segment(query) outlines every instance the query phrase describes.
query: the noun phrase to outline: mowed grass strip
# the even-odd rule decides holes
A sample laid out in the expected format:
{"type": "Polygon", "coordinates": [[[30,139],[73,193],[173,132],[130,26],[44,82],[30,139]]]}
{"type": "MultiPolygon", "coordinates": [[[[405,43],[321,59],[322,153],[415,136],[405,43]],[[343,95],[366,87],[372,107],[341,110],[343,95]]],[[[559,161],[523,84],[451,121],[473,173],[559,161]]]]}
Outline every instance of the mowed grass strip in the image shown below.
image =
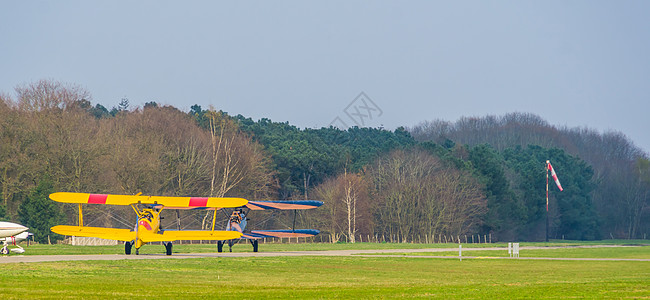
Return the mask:
{"type": "MultiPolygon", "coordinates": [[[[650,246],[627,246],[623,247],[584,248],[575,248],[575,247],[559,249],[520,249],[520,257],[572,258],[610,258],[633,259],[650,259],[650,246]]],[[[507,250],[462,250],[462,256],[485,257],[509,257],[507,250]]],[[[373,253],[368,255],[383,255],[436,256],[459,256],[459,251],[430,252],[396,253],[373,253]]]]}
{"type": "Polygon", "coordinates": [[[565,298],[570,297],[593,298],[613,297],[618,298],[637,298],[650,297],[650,262],[484,260],[456,260],[394,257],[310,257],[203,258],[177,259],[60,262],[7,264],[0,269],[0,284],[5,298],[101,298],[133,297],[156,298],[211,298],[231,296],[245,298],[406,298],[417,297],[454,298],[565,298]]]}
{"type": "MultiPolygon", "coordinates": [[[[259,251],[266,252],[293,251],[312,251],[335,250],[362,250],[385,249],[416,249],[439,248],[450,248],[457,247],[457,244],[421,244],[399,243],[302,243],[295,244],[268,243],[264,244],[259,244],[259,251]]],[[[113,246],[77,246],[58,244],[54,245],[36,244],[28,246],[23,245],[26,251],[24,255],[70,255],[93,254],[124,254],[124,244],[113,246]]],[[[217,244],[179,244],[175,243],[173,246],[173,253],[213,253],[217,252],[217,244]]],[[[145,254],[160,254],[165,252],[165,247],[155,242],[155,244],[148,244],[140,248],[140,253],[145,254]]],[[[233,252],[252,252],[252,247],[247,241],[241,241],[232,247],[233,252]]],[[[471,247],[502,247],[507,246],[506,244],[475,244],[471,247]]],[[[223,248],[225,252],[229,252],[229,247],[225,244],[223,248]]],[[[135,247],[131,252],[135,253],[135,247]]]]}
{"type": "MultiPolygon", "coordinates": [[[[450,248],[457,247],[457,244],[450,243],[444,244],[422,244],[400,243],[259,243],[259,251],[266,252],[291,251],[312,251],[335,250],[361,250],[384,249],[416,249],[439,248],[450,248]]],[[[36,244],[28,246],[22,245],[26,249],[25,255],[57,255],[80,254],[124,254],[124,244],[113,246],[77,246],[58,244],[54,245],[36,244]]],[[[182,244],[174,243],[173,248],[173,253],[213,253],[217,252],[217,244],[182,244]]],[[[165,253],[165,247],[156,243],[154,244],[148,244],[140,248],[140,253],[145,254],[156,254],[165,253]]],[[[242,240],[237,244],[233,246],[233,252],[252,252],[252,246],[246,241],[242,240]]],[[[506,244],[473,244],[472,247],[491,247],[506,246],[506,244]]],[[[223,250],[228,253],[229,247],[225,244],[223,250]]]]}
{"type": "MultiPolygon", "coordinates": [[[[457,243],[419,244],[415,243],[260,243],[259,251],[266,252],[289,251],[312,251],[335,250],[412,249],[445,248],[459,248],[457,243]]],[[[104,254],[124,254],[124,244],[113,246],[82,246],[34,244],[27,246],[24,242],[22,246],[26,249],[25,255],[104,254]]],[[[520,243],[521,247],[528,246],[538,246],[542,247],[561,246],[618,245],[637,245],[650,244],[650,240],[604,240],[602,241],[554,241],[547,243],[538,242],[530,243],[520,243]]],[[[217,244],[184,244],[174,243],[173,253],[212,253],[217,252],[217,244]]],[[[143,246],[140,250],[142,254],[158,254],[166,252],[163,246],[156,243],[143,246]]],[[[471,244],[462,244],[467,248],[482,248],[507,247],[507,243],[471,244]]],[[[246,241],[242,240],[232,248],[234,252],[252,252],[252,246],[246,241]]],[[[224,245],[224,251],[228,252],[228,246],[224,245]]]]}

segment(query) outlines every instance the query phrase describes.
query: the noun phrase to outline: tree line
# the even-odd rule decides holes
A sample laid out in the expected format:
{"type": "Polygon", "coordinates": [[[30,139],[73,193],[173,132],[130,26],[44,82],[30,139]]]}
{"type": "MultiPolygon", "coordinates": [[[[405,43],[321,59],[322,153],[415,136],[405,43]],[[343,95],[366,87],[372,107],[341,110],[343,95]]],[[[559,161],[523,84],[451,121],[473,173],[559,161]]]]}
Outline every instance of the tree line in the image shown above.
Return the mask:
{"type": "MultiPolygon", "coordinates": [[[[25,223],[39,240],[43,241],[49,233],[49,227],[58,223],[75,224],[76,207],[51,202],[45,195],[53,191],[126,194],[144,193],[150,195],[197,195],[218,197],[232,195],[250,198],[265,198],[275,194],[274,172],[271,167],[271,162],[261,146],[240,130],[235,120],[215,110],[206,114],[207,128],[198,127],[193,117],[170,106],[160,107],[155,105],[129,110],[128,103],[123,103],[115,115],[97,115],[90,103],[90,94],[78,86],[43,80],[16,88],[16,97],[3,95],[0,104],[0,217],[25,223]],[[32,215],[36,212],[44,224],[36,224],[32,215]]],[[[83,211],[89,226],[133,227],[131,208],[90,206],[83,211]]],[[[212,214],[199,215],[179,212],[178,217],[183,218],[185,226],[201,226],[210,223],[212,214]]],[[[166,218],[165,226],[176,227],[172,218],[166,218]]]]}
{"type": "MultiPolygon", "coordinates": [[[[551,159],[565,188],[564,192],[551,192],[551,238],[592,239],[608,237],[638,237],[648,230],[648,162],[643,153],[620,134],[601,134],[587,129],[558,129],[531,115],[509,115],[502,120],[495,117],[477,121],[463,120],[461,125],[440,121],[430,122],[408,129],[387,130],[355,127],[345,130],[335,128],[301,129],[286,122],[252,119],[194,105],[188,112],[150,102],[141,107],[131,108],[126,98],[110,111],[100,104],[93,105],[90,93],[77,85],[44,80],[16,87],[14,95],[0,94],[0,218],[24,223],[43,242],[50,234],[49,227],[58,224],[76,224],[76,207],[56,203],[46,198],[53,191],[128,194],[214,196],[234,196],[257,200],[280,199],[316,199],[325,201],[325,205],[317,210],[297,213],[297,227],[317,228],[335,240],[355,241],[356,236],[394,236],[409,240],[417,236],[491,234],[498,240],[542,240],[545,212],[545,160],[551,159]],[[607,162],[610,169],[593,165],[596,158],[624,161],[626,165],[607,162]],[[603,179],[620,180],[626,185],[617,189],[618,185],[603,179]],[[593,147],[606,140],[607,148],[593,147]]],[[[84,211],[86,225],[131,228],[135,219],[126,207],[89,206],[84,211]]],[[[212,215],[180,211],[164,211],[163,227],[168,228],[202,228],[211,223],[212,215]]],[[[291,228],[292,212],[265,212],[251,228],[291,228]]]]}
{"type": "MultiPolygon", "coordinates": [[[[511,113],[502,116],[464,117],[454,122],[440,120],[426,121],[408,130],[417,141],[429,141],[440,144],[455,143],[472,146],[488,143],[498,151],[503,152],[508,148],[518,147],[523,148],[532,145],[548,148],[558,148],[573,156],[581,159],[592,169],[591,193],[586,194],[592,203],[598,218],[598,232],[602,238],[643,238],[650,230],[650,171],[647,153],[639,148],[621,132],[609,131],[601,133],[593,129],[582,127],[571,128],[553,126],[538,116],[528,113],[511,113]]],[[[564,169],[558,168],[560,180],[566,175],[564,169]]]]}

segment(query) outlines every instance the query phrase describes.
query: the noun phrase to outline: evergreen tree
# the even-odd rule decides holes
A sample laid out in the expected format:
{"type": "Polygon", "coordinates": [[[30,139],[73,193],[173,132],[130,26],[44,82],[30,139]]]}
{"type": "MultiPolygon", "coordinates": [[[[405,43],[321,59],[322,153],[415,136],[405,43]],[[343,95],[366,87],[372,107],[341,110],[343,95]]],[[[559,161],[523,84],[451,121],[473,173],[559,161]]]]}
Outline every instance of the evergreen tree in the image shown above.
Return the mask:
{"type": "Polygon", "coordinates": [[[51,180],[48,176],[44,176],[39,182],[37,186],[32,190],[20,206],[19,211],[20,222],[25,226],[29,227],[29,231],[34,234],[34,240],[40,243],[44,243],[48,241],[48,234],[52,240],[62,239],[61,235],[53,234],[50,230],[51,227],[57,225],[61,219],[62,214],[57,204],[53,201],[49,199],[49,195],[55,191],[51,180]]]}
{"type": "Polygon", "coordinates": [[[511,240],[514,238],[512,230],[517,228],[521,223],[524,218],[524,209],[522,204],[518,202],[514,193],[510,188],[510,184],[506,177],[506,165],[502,155],[489,145],[483,144],[471,148],[469,152],[469,160],[475,169],[474,173],[481,181],[485,186],[485,192],[488,199],[488,213],[486,216],[484,232],[496,232],[500,238],[511,240]]]}
{"type": "Polygon", "coordinates": [[[301,129],[286,122],[273,122],[265,117],[257,122],[239,115],[233,118],[238,119],[241,130],[252,135],[253,139],[262,144],[273,159],[280,188],[280,198],[286,198],[305,194],[305,191],[321,183],[327,178],[336,176],[345,170],[355,172],[360,170],[378,157],[396,149],[403,149],[413,146],[416,142],[405,129],[401,127],[392,132],[382,129],[361,127],[353,127],[346,130],[342,130],[332,127],[316,129],[301,129]]]}
{"type": "Polygon", "coordinates": [[[550,236],[557,239],[562,238],[578,240],[591,240],[599,238],[599,220],[591,200],[594,184],[592,180],[593,174],[593,169],[580,159],[567,154],[563,150],[555,148],[545,148],[538,146],[529,146],[524,149],[517,147],[504,150],[504,156],[511,169],[518,173],[517,180],[518,184],[514,185],[517,189],[517,194],[526,207],[525,225],[521,232],[522,236],[532,240],[541,240],[544,235],[546,204],[545,194],[546,160],[550,160],[565,190],[560,192],[555,188],[551,178],[550,187],[549,212],[551,220],[550,236]]]}

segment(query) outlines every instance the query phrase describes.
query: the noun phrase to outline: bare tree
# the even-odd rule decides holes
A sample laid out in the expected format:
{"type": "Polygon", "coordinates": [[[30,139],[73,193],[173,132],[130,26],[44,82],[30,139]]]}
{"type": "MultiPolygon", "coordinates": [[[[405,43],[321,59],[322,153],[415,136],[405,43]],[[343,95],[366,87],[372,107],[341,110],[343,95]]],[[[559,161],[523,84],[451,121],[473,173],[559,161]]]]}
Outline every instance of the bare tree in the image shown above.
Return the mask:
{"type": "MultiPolygon", "coordinates": [[[[274,174],[269,170],[269,159],[261,152],[261,147],[248,136],[241,132],[235,121],[221,112],[210,110],[206,113],[209,119],[209,130],[211,145],[211,154],[210,197],[224,197],[230,192],[237,192],[238,196],[264,197],[269,195],[274,174]]],[[[202,222],[202,227],[207,229],[209,213],[205,213],[202,222]]],[[[216,212],[212,217],[216,218],[216,212]]]]}
{"type": "Polygon", "coordinates": [[[61,82],[50,80],[41,80],[34,83],[19,86],[15,89],[18,96],[18,106],[25,111],[39,111],[57,109],[65,109],[70,106],[76,101],[85,100],[90,100],[91,96],[89,92],[78,85],[61,83],[61,82]]]}
{"type": "Polygon", "coordinates": [[[3,206],[7,209],[8,217],[13,218],[17,207],[12,201],[15,193],[25,189],[25,185],[28,180],[21,180],[22,176],[28,174],[25,169],[29,161],[26,153],[24,150],[28,143],[26,138],[27,134],[25,119],[20,116],[20,112],[13,108],[14,104],[11,98],[7,95],[0,95],[0,188],[3,206]]]}
{"type": "Polygon", "coordinates": [[[396,235],[406,239],[418,234],[432,235],[438,233],[458,235],[476,230],[477,225],[481,224],[482,217],[486,212],[486,200],[481,190],[481,186],[470,175],[445,166],[435,157],[422,151],[416,150],[405,151],[397,150],[387,157],[379,159],[368,171],[368,175],[374,182],[371,197],[377,202],[375,215],[377,216],[376,223],[383,234],[396,235]]]}
{"type": "Polygon", "coordinates": [[[323,216],[327,221],[324,227],[328,228],[333,242],[339,241],[341,235],[347,236],[347,240],[352,243],[356,242],[356,236],[361,232],[368,234],[372,233],[372,226],[367,183],[360,174],[345,172],[336,177],[327,180],[315,188],[316,195],[326,203],[323,216]]]}

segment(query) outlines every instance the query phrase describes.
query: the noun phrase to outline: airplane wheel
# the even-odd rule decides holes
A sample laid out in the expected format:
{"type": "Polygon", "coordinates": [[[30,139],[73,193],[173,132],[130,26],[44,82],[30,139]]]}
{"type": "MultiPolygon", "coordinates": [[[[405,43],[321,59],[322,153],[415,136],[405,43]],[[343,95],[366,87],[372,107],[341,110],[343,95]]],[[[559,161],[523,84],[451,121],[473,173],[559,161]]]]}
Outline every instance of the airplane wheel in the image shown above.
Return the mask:
{"type": "Polygon", "coordinates": [[[259,241],[255,240],[252,242],[253,246],[253,252],[258,252],[258,242],[259,241]]]}
{"type": "Polygon", "coordinates": [[[223,252],[223,241],[217,241],[217,245],[218,251],[219,253],[223,252]]]}
{"type": "Polygon", "coordinates": [[[125,253],[126,255],[130,255],[131,254],[132,246],[133,244],[130,242],[125,242],[125,253]]]}
{"type": "Polygon", "coordinates": [[[139,255],[139,250],[137,247],[135,253],[137,255],[139,255]]]}
{"type": "Polygon", "coordinates": [[[234,243],[235,242],[230,241],[228,242],[229,248],[229,252],[232,252],[232,247],[234,243]]]}
{"type": "Polygon", "coordinates": [[[9,253],[9,251],[7,247],[5,246],[1,249],[0,250],[0,254],[1,254],[5,255],[9,253]]]}
{"type": "Polygon", "coordinates": [[[166,251],[166,255],[172,255],[172,242],[167,242],[169,243],[165,244],[166,251]]]}

